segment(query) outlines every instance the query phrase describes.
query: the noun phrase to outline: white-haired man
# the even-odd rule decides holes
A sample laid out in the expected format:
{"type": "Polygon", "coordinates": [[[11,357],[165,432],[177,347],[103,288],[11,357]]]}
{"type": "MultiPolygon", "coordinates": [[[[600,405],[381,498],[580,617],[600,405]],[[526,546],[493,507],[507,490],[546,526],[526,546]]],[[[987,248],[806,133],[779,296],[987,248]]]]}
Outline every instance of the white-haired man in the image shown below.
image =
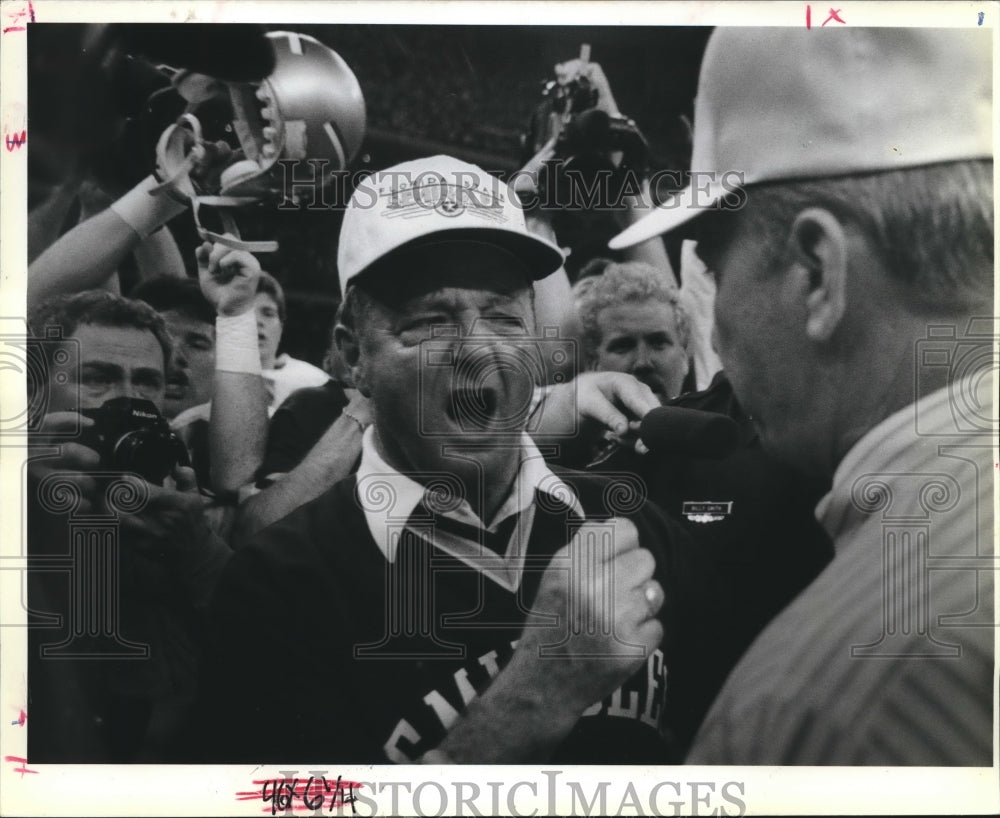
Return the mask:
{"type": "Polygon", "coordinates": [[[690,365],[687,349],[690,333],[687,317],[682,306],[678,289],[655,268],[643,262],[609,262],[599,274],[580,279],[572,286],[578,321],[581,325],[586,365],[592,370],[627,372],[649,386],[663,404],[680,394],[690,365]]]}

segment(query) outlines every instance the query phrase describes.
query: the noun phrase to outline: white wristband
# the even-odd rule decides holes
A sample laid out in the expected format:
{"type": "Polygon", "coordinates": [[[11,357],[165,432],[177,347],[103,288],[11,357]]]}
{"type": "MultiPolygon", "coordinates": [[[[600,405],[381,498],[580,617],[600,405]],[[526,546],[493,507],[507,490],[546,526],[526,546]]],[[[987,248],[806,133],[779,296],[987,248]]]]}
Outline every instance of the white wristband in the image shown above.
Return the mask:
{"type": "Polygon", "coordinates": [[[262,370],[258,345],[256,315],[253,309],[237,316],[216,316],[216,327],[215,366],[217,371],[222,371],[260,375],[262,370]]]}
{"type": "Polygon", "coordinates": [[[153,233],[174,217],[187,209],[187,204],[178,201],[163,192],[154,194],[149,192],[160,184],[154,176],[150,175],[122,197],[111,204],[110,208],[138,234],[144,239],[153,233]]]}

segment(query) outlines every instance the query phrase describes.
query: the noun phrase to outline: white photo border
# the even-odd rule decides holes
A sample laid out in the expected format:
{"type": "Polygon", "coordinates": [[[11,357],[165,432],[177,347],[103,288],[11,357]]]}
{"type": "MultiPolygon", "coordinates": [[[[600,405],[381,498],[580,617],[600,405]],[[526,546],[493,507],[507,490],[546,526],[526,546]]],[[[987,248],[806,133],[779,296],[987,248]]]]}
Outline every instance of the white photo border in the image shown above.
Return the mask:
{"type": "MultiPolygon", "coordinates": [[[[25,584],[23,566],[24,499],[21,495],[25,449],[13,438],[0,439],[0,486],[4,518],[0,532],[0,616],[0,747],[0,815],[268,815],[269,805],[255,799],[237,800],[237,793],[254,789],[254,781],[283,777],[291,769],[304,778],[316,771],[374,785],[365,792],[375,808],[358,803],[358,814],[420,813],[425,814],[476,814],[460,802],[477,784],[481,795],[471,803],[483,813],[539,815],[599,808],[601,791],[610,814],[931,814],[1000,812],[997,731],[998,706],[994,698],[994,767],[980,768],[562,767],[444,767],[424,766],[332,767],[319,760],[309,765],[227,766],[59,765],[17,764],[27,753],[26,731],[18,716],[26,708],[26,631],[20,597],[25,584]]],[[[804,26],[806,2],[602,2],[569,4],[560,2],[240,2],[236,0],[173,2],[71,2],[67,0],[2,0],[2,117],[4,137],[26,131],[28,141],[25,24],[56,22],[181,22],[365,23],[552,25],[583,25],[804,26]]],[[[0,316],[15,322],[25,314],[27,150],[9,143],[0,152],[2,279],[0,286],[0,316]]],[[[956,27],[982,26],[993,31],[995,95],[998,87],[1000,2],[852,2],[840,0],[834,4],[851,26],[956,27]]],[[[10,417],[24,400],[23,378],[3,371],[0,389],[10,417]]],[[[830,6],[812,2],[813,21],[830,6]]]]}

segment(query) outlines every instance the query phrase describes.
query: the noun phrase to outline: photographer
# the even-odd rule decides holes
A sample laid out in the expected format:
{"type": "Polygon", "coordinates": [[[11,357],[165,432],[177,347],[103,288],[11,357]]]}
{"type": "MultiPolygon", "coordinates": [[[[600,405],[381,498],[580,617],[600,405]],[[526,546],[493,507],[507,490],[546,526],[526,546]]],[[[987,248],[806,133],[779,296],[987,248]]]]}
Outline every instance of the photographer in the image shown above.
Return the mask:
{"type": "MultiPolygon", "coordinates": [[[[529,228],[551,232],[567,256],[565,268],[571,281],[575,281],[584,265],[593,258],[608,255],[607,242],[617,232],[651,212],[653,204],[647,173],[648,147],[635,122],[621,114],[608,79],[600,64],[578,57],[554,66],[555,79],[548,84],[545,101],[539,106],[526,137],[526,146],[535,151],[510,182],[526,206],[529,228]]],[[[616,260],[644,261],[676,284],[676,277],[661,240],[656,238],[612,255],[616,260]]]]}
{"type": "Polygon", "coordinates": [[[31,442],[34,452],[28,467],[28,552],[38,569],[29,573],[29,605],[37,617],[29,632],[29,694],[33,716],[28,753],[41,763],[163,760],[194,691],[199,615],[231,551],[208,527],[192,470],[182,464],[183,450],[157,412],[163,401],[170,342],[163,319],[145,304],[98,290],[48,301],[32,314],[31,322],[49,377],[30,398],[45,411],[31,442]],[[78,539],[96,525],[112,525],[116,533],[101,543],[78,539]],[[86,563],[66,561],[82,547],[86,563]],[[92,563],[108,546],[110,563],[92,563]],[[137,662],[133,647],[146,646],[145,659],[137,662]],[[46,328],[59,328],[62,338],[46,337],[46,328]],[[91,635],[110,626],[104,643],[91,635]],[[90,612],[101,624],[78,620],[90,612]]]}

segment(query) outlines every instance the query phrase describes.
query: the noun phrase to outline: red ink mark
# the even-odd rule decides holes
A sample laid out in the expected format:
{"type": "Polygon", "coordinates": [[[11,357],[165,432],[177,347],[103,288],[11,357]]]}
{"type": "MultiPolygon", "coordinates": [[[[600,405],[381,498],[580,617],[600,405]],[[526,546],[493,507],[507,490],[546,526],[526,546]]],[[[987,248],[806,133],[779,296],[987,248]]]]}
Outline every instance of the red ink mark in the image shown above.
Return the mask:
{"type": "Polygon", "coordinates": [[[806,11],[806,25],[807,29],[811,29],[811,6],[807,4],[806,11]]]}
{"type": "Polygon", "coordinates": [[[22,780],[25,773],[26,774],[38,774],[39,771],[29,769],[25,766],[27,760],[24,758],[9,755],[5,757],[5,761],[17,763],[21,765],[20,767],[16,767],[13,771],[21,774],[22,780]]]}
{"type": "Polygon", "coordinates": [[[21,147],[26,143],[26,131],[22,130],[20,134],[14,133],[5,135],[5,139],[6,147],[9,152],[21,147]]]}
{"type": "Polygon", "coordinates": [[[27,718],[27,715],[23,709],[19,711],[19,718],[11,722],[11,725],[24,726],[27,718]]]}
{"type": "MultiPolygon", "coordinates": [[[[35,23],[35,16],[32,3],[29,1],[26,8],[22,6],[20,10],[13,10],[8,12],[9,19],[14,23],[19,23],[23,18],[27,17],[30,23],[35,23]]],[[[26,31],[25,26],[21,25],[10,25],[3,28],[2,33],[5,34],[16,31],[26,31]]]]}
{"type": "Polygon", "coordinates": [[[831,8],[829,11],[829,15],[827,19],[823,22],[821,27],[824,27],[829,21],[834,20],[842,24],[847,22],[838,16],[842,9],[835,9],[831,8]]]}
{"type": "Polygon", "coordinates": [[[341,808],[349,803],[355,812],[354,804],[357,799],[355,791],[364,786],[361,782],[345,781],[339,775],[335,782],[328,781],[326,776],[315,777],[311,775],[308,779],[286,778],[253,781],[260,789],[249,791],[239,791],[235,794],[238,801],[259,800],[271,805],[263,807],[262,812],[269,812],[273,815],[289,810],[298,811],[309,811],[322,810],[324,806],[330,811],[341,808]]]}

